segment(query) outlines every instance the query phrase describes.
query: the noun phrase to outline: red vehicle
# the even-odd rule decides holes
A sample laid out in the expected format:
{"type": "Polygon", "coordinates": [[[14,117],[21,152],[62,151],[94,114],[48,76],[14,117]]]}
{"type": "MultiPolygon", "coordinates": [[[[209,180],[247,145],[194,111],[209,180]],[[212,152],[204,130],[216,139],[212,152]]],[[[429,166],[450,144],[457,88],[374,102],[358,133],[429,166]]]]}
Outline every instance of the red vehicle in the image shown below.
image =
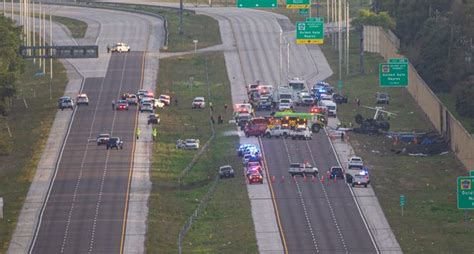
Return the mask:
{"type": "Polygon", "coordinates": [[[260,123],[258,124],[247,124],[244,129],[244,134],[245,132],[246,137],[254,136],[258,137],[260,136],[264,136],[267,128],[267,124],[265,123],[260,123]]]}
{"type": "Polygon", "coordinates": [[[262,167],[258,164],[259,165],[247,165],[246,175],[250,175],[256,172],[263,176],[263,171],[262,167]]]}
{"type": "Polygon", "coordinates": [[[249,184],[256,183],[264,184],[263,183],[263,177],[260,173],[256,172],[252,173],[247,176],[249,184]]]}

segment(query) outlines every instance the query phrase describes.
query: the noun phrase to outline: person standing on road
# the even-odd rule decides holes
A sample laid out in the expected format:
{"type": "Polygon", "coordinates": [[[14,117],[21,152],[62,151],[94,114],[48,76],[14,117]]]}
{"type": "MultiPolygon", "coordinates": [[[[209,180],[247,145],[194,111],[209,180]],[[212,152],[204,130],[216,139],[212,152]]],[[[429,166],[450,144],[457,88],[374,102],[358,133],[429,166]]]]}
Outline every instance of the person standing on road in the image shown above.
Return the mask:
{"type": "Polygon", "coordinates": [[[115,100],[112,100],[112,110],[115,110],[115,100]]]}
{"type": "Polygon", "coordinates": [[[136,133],[136,139],[138,140],[141,133],[141,132],[140,128],[137,128],[136,133]]]}
{"type": "Polygon", "coordinates": [[[341,133],[341,141],[344,142],[344,136],[345,134],[343,130],[341,133]]]}
{"type": "Polygon", "coordinates": [[[155,128],[153,128],[152,135],[153,141],[156,141],[157,135],[157,129],[155,128]]]}

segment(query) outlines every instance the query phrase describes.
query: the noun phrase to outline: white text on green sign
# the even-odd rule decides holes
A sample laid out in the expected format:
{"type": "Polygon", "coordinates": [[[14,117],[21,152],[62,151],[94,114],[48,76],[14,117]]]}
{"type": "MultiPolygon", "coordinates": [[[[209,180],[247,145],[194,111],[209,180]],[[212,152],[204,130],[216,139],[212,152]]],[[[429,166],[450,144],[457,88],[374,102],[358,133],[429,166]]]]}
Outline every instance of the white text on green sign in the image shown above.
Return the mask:
{"type": "Polygon", "coordinates": [[[379,65],[379,80],[380,86],[385,87],[404,87],[408,86],[408,64],[404,63],[383,63],[379,65]]]}
{"type": "Polygon", "coordinates": [[[474,209],[474,189],[473,185],[474,181],[474,177],[469,176],[465,176],[463,177],[458,177],[457,182],[457,203],[458,209],[474,209]]]}
{"type": "Polygon", "coordinates": [[[324,42],[324,22],[321,22],[308,21],[304,22],[297,22],[296,25],[297,26],[296,39],[297,44],[323,44],[324,42]]]}
{"type": "Polygon", "coordinates": [[[236,3],[237,7],[242,8],[272,8],[277,7],[277,1],[275,0],[237,0],[236,3]]]}

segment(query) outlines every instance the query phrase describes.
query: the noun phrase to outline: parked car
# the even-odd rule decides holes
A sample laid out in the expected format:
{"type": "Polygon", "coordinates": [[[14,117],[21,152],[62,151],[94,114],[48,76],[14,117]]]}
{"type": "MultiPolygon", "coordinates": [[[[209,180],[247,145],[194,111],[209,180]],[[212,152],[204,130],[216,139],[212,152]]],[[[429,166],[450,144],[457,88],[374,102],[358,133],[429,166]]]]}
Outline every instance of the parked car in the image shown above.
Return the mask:
{"type": "Polygon", "coordinates": [[[159,101],[163,102],[165,106],[169,106],[171,102],[171,97],[168,95],[161,94],[158,99],[159,101]]]}
{"type": "Polygon", "coordinates": [[[141,113],[146,112],[152,113],[154,112],[153,105],[149,103],[142,103],[141,105],[140,103],[139,110],[141,113]]]}
{"type": "Polygon", "coordinates": [[[159,114],[152,114],[148,116],[147,124],[149,125],[150,124],[158,124],[160,123],[160,119],[159,114]]]}
{"type": "Polygon", "coordinates": [[[260,173],[256,172],[253,173],[247,176],[249,184],[258,183],[263,184],[263,177],[260,173]]]}
{"type": "Polygon", "coordinates": [[[333,166],[332,168],[331,166],[330,173],[330,179],[335,179],[333,178],[340,179],[344,179],[344,173],[342,168],[338,166],[333,166]]]}
{"type": "Polygon", "coordinates": [[[191,150],[195,150],[199,149],[200,145],[200,143],[199,139],[189,139],[181,140],[183,139],[178,139],[176,144],[176,148],[179,149],[191,150]]]}
{"type": "Polygon", "coordinates": [[[116,148],[118,151],[119,147],[121,149],[123,149],[123,141],[118,137],[112,137],[107,140],[106,148],[107,150],[110,149],[116,148]]]}
{"type": "Polygon", "coordinates": [[[219,168],[219,176],[221,179],[224,178],[233,178],[235,177],[233,168],[229,165],[224,165],[219,168]]]}
{"type": "Polygon", "coordinates": [[[128,103],[130,105],[137,105],[138,103],[138,96],[135,94],[127,94],[126,98],[125,99],[128,103]]]}
{"type": "Polygon", "coordinates": [[[58,108],[62,110],[66,108],[70,108],[72,111],[74,107],[74,103],[71,97],[67,96],[65,96],[60,98],[59,97],[58,104],[58,108]]]}
{"type": "Polygon", "coordinates": [[[357,156],[353,156],[349,158],[348,168],[356,167],[361,168],[363,168],[364,164],[362,158],[357,156]]]}
{"type": "Polygon", "coordinates": [[[110,137],[110,134],[106,133],[102,133],[104,134],[99,134],[96,139],[97,143],[98,146],[103,144],[107,144],[108,141],[110,137]]]}
{"type": "Polygon", "coordinates": [[[118,52],[118,53],[125,52],[130,52],[130,46],[125,43],[121,42],[116,43],[111,49],[110,48],[111,53],[118,52]]]}
{"type": "Polygon", "coordinates": [[[376,104],[389,104],[389,94],[384,92],[377,92],[375,96],[376,98],[376,104]]]}
{"type": "Polygon", "coordinates": [[[205,101],[204,97],[195,97],[192,103],[192,108],[205,108],[205,101]]]}

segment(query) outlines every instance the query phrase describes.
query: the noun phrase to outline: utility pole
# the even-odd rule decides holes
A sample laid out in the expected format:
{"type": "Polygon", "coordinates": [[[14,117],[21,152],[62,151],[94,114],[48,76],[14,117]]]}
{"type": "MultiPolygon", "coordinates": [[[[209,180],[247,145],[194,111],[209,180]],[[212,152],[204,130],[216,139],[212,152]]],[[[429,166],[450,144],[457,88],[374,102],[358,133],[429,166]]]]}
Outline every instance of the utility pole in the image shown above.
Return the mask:
{"type": "Polygon", "coordinates": [[[350,20],[349,15],[350,17],[349,7],[350,9],[349,1],[347,0],[346,5],[346,74],[349,75],[350,71],[349,66],[349,62],[350,50],[349,52],[350,46],[350,20]]]}
{"type": "MultiPolygon", "coordinates": [[[[42,4],[43,3],[39,2],[39,34],[39,38],[38,36],[39,41],[38,43],[41,48],[43,46],[42,39],[42,4]]],[[[39,66],[41,70],[42,68],[42,58],[39,58],[39,66]]],[[[40,47],[39,51],[39,55],[42,55],[42,50],[40,47]]]]}
{"type": "MultiPolygon", "coordinates": [[[[50,49],[49,53],[50,57],[50,85],[49,90],[50,94],[50,100],[52,100],[52,91],[53,73],[53,65],[52,52],[50,49]]],[[[49,13],[50,31],[50,43],[51,47],[53,45],[52,32],[52,17],[51,13],[49,13]]]]}
{"type": "MultiPolygon", "coordinates": [[[[43,12],[43,47],[47,46],[46,45],[46,18],[45,13],[46,11],[44,7],[43,12]]],[[[46,72],[46,59],[47,58],[43,57],[43,73],[45,76],[46,72]]],[[[46,50],[44,47],[43,52],[44,57],[46,54],[46,50]]]]}
{"type": "Polygon", "coordinates": [[[180,18],[179,29],[179,34],[182,35],[183,35],[183,0],[180,0],[180,6],[179,13],[180,17],[178,18],[180,18]]]}
{"type": "MultiPolygon", "coordinates": [[[[32,34],[33,43],[32,46],[35,47],[36,45],[36,36],[35,32],[36,26],[36,22],[35,7],[35,3],[33,0],[32,5],[32,27],[33,25],[32,34]]],[[[36,58],[33,58],[33,62],[36,63],[36,58]]],[[[34,49],[33,51],[36,53],[36,52],[34,49]]]]}
{"type": "Polygon", "coordinates": [[[342,82],[342,37],[341,30],[342,22],[342,10],[341,6],[342,0],[339,0],[338,7],[338,45],[339,71],[339,82],[342,82]]]}
{"type": "Polygon", "coordinates": [[[287,45],[287,78],[291,77],[290,76],[290,42],[288,42],[287,45]]]}
{"type": "Polygon", "coordinates": [[[326,22],[329,23],[329,14],[330,12],[329,9],[330,11],[329,6],[330,8],[329,0],[326,0],[326,5],[327,15],[326,22]]]}
{"type": "Polygon", "coordinates": [[[283,84],[282,83],[282,73],[283,75],[282,67],[283,69],[282,64],[282,30],[280,26],[279,46],[279,50],[280,56],[279,54],[280,58],[279,65],[280,68],[279,73],[280,81],[279,85],[283,84]]]}
{"type": "Polygon", "coordinates": [[[3,0],[3,16],[6,17],[6,4],[5,0],[3,0]]]}
{"type": "Polygon", "coordinates": [[[11,16],[12,22],[14,19],[14,7],[13,0],[11,0],[11,16]]]}

